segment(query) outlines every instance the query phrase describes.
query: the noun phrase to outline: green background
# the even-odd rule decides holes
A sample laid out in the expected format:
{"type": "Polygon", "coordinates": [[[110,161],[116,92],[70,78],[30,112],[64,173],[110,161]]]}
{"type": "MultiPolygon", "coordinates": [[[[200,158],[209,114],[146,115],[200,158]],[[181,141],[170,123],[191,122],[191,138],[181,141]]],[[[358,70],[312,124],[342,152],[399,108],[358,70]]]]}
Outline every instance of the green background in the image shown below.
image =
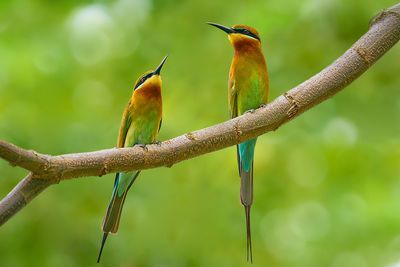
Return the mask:
{"type": "MultiPolygon", "coordinates": [[[[243,24],[253,26],[259,31],[270,74],[270,99],[273,99],[317,73],[348,49],[368,28],[369,21],[380,9],[392,6],[396,1],[385,0],[229,1],[225,0],[179,1],[146,0],[92,1],[0,1],[0,138],[24,148],[52,155],[100,150],[115,146],[121,117],[137,77],[144,72],[157,66],[165,55],[170,55],[163,69],[163,122],[159,139],[164,140],[227,120],[229,116],[227,105],[227,78],[233,50],[223,32],[204,23],[210,21],[226,25],[243,24]]],[[[342,92],[274,132],[259,137],[255,158],[255,200],[252,210],[254,266],[391,266],[400,260],[400,76],[400,47],[398,44],[360,78],[342,92]]],[[[226,149],[177,164],[171,168],[159,168],[143,172],[128,195],[118,235],[109,238],[104,251],[101,266],[245,266],[246,245],[244,212],[239,200],[239,180],[237,172],[235,147],[226,149]]],[[[66,181],[48,189],[8,222],[0,228],[0,266],[100,266],[95,263],[102,235],[100,226],[111,195],[114,174],[99,178],[91,177],[66,181]]],[[[4,197],[26,174],[25,170],[12,167],[0,159],[0,197],[4,197]]]]}

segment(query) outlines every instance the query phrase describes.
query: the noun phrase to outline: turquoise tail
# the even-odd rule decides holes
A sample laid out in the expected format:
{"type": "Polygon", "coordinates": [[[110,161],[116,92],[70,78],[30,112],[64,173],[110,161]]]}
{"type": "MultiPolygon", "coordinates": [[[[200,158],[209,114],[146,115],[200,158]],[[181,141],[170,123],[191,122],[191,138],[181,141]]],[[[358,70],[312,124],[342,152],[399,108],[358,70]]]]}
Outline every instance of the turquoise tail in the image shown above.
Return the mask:
{"type": "Polygon", "coordinates": [[[253,202],[253,171],[254,151],[257,139],[257,138],[239,144],[237,147],[238,167],[241,181],[240,190],[240,198],[241,202],[245,209],[246,224],[247,246],[247,262],[249,259],[252,264],[252,245],[251,241],[250,218],[250,209],[253,202]]]}
{"type": "Polygon", "coordinates": [[[240,144],[237,146],[238,160],[238,165],[241,182],[240,195],[241,203],[245,206],[251,206],[253,201],[253,169],[254,151],[257,139],[257,138],[250,140],[240,144]]]}
{"type": "Polygon", "coordinates": [[[107,237],[109,233],[117,233],[123,206],[125,201],[126,195],[128,191],[136,179],[140,172],[141,171],[137,171],[133,177],[129,184],[123,192],[122,194],[119,194],[118,190],[120,186],[120,173],[117,173],[116,175],[113,192],[111,200],[103,220],[102,229],[104,233],[100,251],[97,262],[99,263],[100,259],[107,237]]]}

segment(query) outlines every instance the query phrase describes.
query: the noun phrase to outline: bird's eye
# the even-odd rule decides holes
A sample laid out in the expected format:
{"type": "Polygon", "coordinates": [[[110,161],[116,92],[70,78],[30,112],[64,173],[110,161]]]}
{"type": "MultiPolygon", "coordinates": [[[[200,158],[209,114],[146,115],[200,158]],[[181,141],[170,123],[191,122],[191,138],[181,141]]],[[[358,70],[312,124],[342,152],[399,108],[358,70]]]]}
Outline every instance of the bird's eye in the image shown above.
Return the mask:
{"type": "Polygon", "coordinates": [[[146,79],[146,77],[144,77],[142,78],[141,79],[142,84],[146,79]]]}
{"type": "Polygon", "coordinates": [[[249,31],[246,29],[244,29],[243,32],[245,34],[249,34],[249,31]]]}

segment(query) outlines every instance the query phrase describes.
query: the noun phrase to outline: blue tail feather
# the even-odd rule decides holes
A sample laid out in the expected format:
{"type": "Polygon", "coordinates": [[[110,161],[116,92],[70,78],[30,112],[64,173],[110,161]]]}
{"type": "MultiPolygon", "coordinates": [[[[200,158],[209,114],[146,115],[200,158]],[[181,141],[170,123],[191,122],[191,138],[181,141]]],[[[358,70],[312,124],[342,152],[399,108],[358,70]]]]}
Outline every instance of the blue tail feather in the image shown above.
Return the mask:
{"type": "Polygon", "coordinates": [[[250,218],[250,209],[253,202],[253,168],[254,152],[257,139],[256,138],[237,145],[238,158],[239,172],[241,181],[240,188],[240,198],[241,202],[245,209],[246,221],[247,247],[247,260],[252,263],[252,245],[251,241],[250,218]]]}
{"type": "Polygon", "coordinates": [[[254,157],[254,152],[257,139],[258,138],[255,138],[248,141],[242,143],[238,145],[238,150],[240,159],[240,163],[242,164],[244,171],[249,172],[250,168],[251,168],[254,157]]]}

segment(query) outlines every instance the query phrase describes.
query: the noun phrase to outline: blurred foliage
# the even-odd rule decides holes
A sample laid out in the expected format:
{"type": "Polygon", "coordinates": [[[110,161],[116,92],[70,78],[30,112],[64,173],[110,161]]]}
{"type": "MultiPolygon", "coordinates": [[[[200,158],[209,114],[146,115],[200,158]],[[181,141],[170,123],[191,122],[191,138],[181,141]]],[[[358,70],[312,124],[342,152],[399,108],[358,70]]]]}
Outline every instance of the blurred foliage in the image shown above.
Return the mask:
{"type": "MultiPolygon", "coordinates": [[[[392,6],[397,1],[381,0],[322,0],[246,1],[232,0],[174,1],[148,0],[89,1],[3,0],[0,4],[0,138],[27,149],[52,154],[92,151],[115,146],[121,117],[135,81],[140,74],[155,67],[165,55],[169,56],[162,73],[163,80],[164,120],[159,139],[164,140],[227,120],[227,73],[234,52],[224,33],[204,23],[210,21],[227,25],[248,24],[260,31],[270,76],[271,99],[311,77],[338,57],[368,29],[368,22],[380,9],[392,6]]],[[[396,45],[365,74],[341,93],[311,110],[278,130],[259,138],[255,159],[255,203],[252,210],[254,266],[391,266],[400,262],[400,90],[400,46],[396,45]]],[[[110,237],[103,253],[102,266],[245,266],[245,229],[243,209],[239,202],[239,179],[237,174],[235,147],[186,161],[172,167],[144,171],[128,196],[118,235],[110,237]]],[[[48,189],[0,229],[0,266],[94,266],[102,236],[100,225],[111,195],[114,174],[100,178],[92,177],[63,182],[48,189]]],[[[4,197],[27,172],[0,161],[0,196],[4,197]]]]}

